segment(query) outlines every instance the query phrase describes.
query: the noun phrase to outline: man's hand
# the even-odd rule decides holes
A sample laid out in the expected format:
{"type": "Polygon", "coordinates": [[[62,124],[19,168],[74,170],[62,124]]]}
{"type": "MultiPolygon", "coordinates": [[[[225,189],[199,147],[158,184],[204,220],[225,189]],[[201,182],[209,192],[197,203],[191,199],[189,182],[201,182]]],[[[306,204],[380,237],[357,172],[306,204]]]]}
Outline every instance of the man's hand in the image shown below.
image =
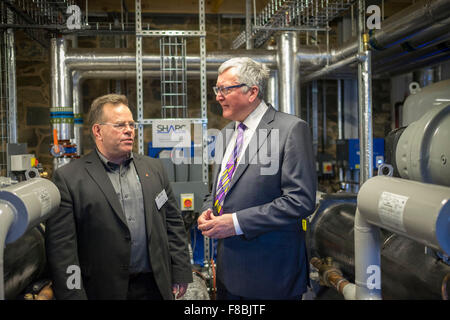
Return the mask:
{"type": "Polygon", "coordinates": [[[179,284],[177,283],[172,285],[172,291],[176,299],[181,299],[179,298],[183,297],[187,290],[188,284],[186,283],[181,283],[179,284]],[[178,291],[178,295],[177,293],[178,291]]]}
{"type": "Polygon", "coordinates": [[[201,230],[203,235],[211,238],[220,239],[225,238],[236,235],[233,221],[232,214],[224,214],[220,216],[214,216],[211,209],[208,209],[202,213],[202,214],[198,219],[198,229],[201,230]]]}
{"type": "Polygon", "coordinates": [[[209,208],[203,212],[202,213],[198,218],[197,220],[197,224],[200,225],[205,223],[209,220],[210,220],[213,213],[212,209],[209,208]]]}

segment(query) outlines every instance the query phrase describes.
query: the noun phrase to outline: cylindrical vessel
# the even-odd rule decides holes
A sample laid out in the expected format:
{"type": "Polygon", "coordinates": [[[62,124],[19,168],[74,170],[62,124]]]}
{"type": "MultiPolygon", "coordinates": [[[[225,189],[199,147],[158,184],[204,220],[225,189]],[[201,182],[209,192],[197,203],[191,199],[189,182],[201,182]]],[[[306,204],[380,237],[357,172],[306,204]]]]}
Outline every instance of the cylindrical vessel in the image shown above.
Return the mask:
{"type": "Polygon", "coordinates": [[[450,145],[448,141],[450,134],[450,98],[445,104],[432,107],[424,116],[410,124],[403,132],[398,140],[395,156],[396,165],[399,173],[402,178],[441,185],[450,186],[450,145]]]}
{"type": "Polygon", "coordinates": [[[422,183],[403,179],[384,176],[377,176],[366,181],[361,188],[357,199],[358,209],[368,222],[412,239],[448,255],[450,254],[450,239],[449,235],[450,225],[450,188],[436,185],[422,183]]]}
{"type": "MultiPolygon", "coordinates": [[[[450,265],[444,263],[441,259],[434,255],[425,253],[423,245],[417,242],[380,228],[381,260],[381,278],[382,298],[399,300],[424,299],[430,299],[437,300],[442,299],[441,293],[445,278],[450,271],[450,265]]],[[[355,264],[354,257],[354,219],[356,208],[356,197],[345,194],[328,195],[321,201],[308,227],[306,237],[309,259],[316,257],[324,258],[333,257],[333,264],[343,272],[344,277],[354,283],[355,264]]],[[[319,290],[317,294],[321,294],[324,290],[319,290]]]]}
{"type": "Polygon", "coordinates": [[[438,82],[429,85],[417,91],[417,93],[413,93],[408,96],[405,101],[402,108],[402,126],[408,125],[415,121],[419,120],[422,116],[432,108],[439,104],[443,105],[447,104],[448,105],[450,101],[450,79],[438,82]]]}
{"type": "Polygon", "coordinates": [[[8,300],[16,299],[21,292],[34,281],[38,280],[44,273],[46,264],[45,246],[44,237],[42,231],[37,227],[26,232],[21,238],[14,242],[7,245],[4,252],[4,270],[5,292],[5,299],[8,300]]]}

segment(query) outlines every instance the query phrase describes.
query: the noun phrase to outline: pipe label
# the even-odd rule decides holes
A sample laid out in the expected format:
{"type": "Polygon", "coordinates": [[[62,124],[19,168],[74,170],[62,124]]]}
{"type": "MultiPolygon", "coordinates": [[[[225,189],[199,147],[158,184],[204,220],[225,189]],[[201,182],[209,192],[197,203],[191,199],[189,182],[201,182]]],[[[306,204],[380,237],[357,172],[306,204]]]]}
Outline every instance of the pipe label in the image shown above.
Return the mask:
{"type": "Polygon", "coordinates": [[[52,208],[51,197],[48,191],[45,187],[40,187],[42,188],[37,188],[34,192],[41,205],[41,217],[43,217],[48,214],[51,210],[52,208]]]}
{"type": "Polygon", "coordinates": [[[385,225],[393,228],[406,233],[403,222],[403,217],[404,211],[407,201],[409,197],[404,196],[384,191],[381,195],[378,201],[378,211],[381,222],[385,225]]]}

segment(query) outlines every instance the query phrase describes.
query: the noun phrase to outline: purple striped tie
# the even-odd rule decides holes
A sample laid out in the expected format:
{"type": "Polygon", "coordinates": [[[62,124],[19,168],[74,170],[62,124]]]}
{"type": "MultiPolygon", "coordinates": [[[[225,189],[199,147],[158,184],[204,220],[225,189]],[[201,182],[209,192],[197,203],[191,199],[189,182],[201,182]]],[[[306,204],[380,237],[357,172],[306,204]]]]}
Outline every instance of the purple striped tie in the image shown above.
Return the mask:
{"type": "Polygon", "coordinates": [[[237,161],[241,151],[243,143],[243,134],[246,127],[242,122],[238,126],[238,134],[236,139],[236,143],[234,148],[233,153],[228,161],[224,171],[221,176],[220,179],[216,194],[214,205],[216,208],[219,215],[222,215],[224,199],[230,185],[231,179],[236,168],[237,161]]]}

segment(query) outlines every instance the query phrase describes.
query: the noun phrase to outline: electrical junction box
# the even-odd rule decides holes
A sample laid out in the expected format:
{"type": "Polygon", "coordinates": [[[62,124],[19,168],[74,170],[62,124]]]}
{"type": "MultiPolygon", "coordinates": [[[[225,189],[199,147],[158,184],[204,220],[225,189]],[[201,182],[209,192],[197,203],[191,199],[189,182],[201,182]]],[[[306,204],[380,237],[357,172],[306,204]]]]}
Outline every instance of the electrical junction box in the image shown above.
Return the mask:
{"type": "Polygon", "coordinates": [[[192,193],[182,193],[184,194],[180,194],[180,206],[182,211],[190,211],[194,210],[194,194],[192,193]]]}
{"type": "Polygon", "coordinates": [[[34,159],[34,155],[32,154],[22,154],[20,155],[12,155],[11,158],[11,171],[25,171],[31,169],[32,165],[32,160],[34,159]]]}

